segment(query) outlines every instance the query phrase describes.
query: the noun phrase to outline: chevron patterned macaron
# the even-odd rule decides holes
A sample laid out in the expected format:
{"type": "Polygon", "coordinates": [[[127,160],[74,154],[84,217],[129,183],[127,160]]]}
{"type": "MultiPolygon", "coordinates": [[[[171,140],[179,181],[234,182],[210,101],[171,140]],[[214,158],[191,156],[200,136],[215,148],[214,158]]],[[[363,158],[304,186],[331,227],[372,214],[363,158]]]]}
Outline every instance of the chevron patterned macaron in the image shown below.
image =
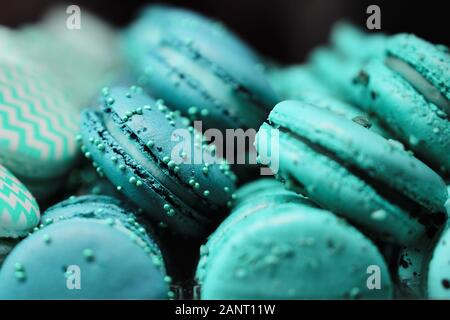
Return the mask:
{"type": "Polygon", "coordinates": [[[0,164],[0,238],[5,237],[13,237],[24,236],[35,227],[39,224],[40,214],[37,202],[24,185],[9,171],[0,164]]]}
{"type": "Polygon", "coordinates": [[[45,70],[27,62],[0,59],[0,162],[20,178],[26,178],[27,182],[33,179],[45,179],[58,177],[67,171],[73,163],[77,151],[75,138],[78,127],[78,114],[66,98],[59,86],[45,70]]]}

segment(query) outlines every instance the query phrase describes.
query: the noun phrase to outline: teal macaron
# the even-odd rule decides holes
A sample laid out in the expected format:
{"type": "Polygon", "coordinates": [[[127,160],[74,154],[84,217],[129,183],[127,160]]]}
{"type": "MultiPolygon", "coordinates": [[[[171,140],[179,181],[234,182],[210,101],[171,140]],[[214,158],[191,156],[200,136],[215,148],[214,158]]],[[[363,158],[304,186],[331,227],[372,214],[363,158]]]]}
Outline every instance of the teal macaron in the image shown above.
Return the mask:
{"type": "Polygon", "coordinates": [[[28,190],[11,172],[0,164],[0,266],[7,255],[19,241],[21,237],[25,236],[39,224],[40,218],[40,212],[39,207],[35,199],[28,190]]]}
{"type": "Polygon", "coordinates": [[[331,33],[329,46],[323,46],[313,50],[308,58],[311,69],[314,73],[328,89],[328,90],[342,99],[354,103],[359,101],[359,95],[354,89],[353,84],[355,75],[365,63],[371,59],[383,56],[387,41],[387,36],[381,33],[366,33],[352,25],[341,21],[334,26],[331,33]]]}
{"type": "Polygon", "coordinates": [[[296,101],[283,101],[275,106],[270,114],[267,122],[260,127],[255,144],[262,164],[269,159],[261,150],[273,141],[272,136],[278,139],[279,151],[279,165],[278,178],[285,182],[287,186],[305,194],[312,200],[321,206],[345,217],[350,221],[375,237],[400,244],[412,243],[426,233],[432,236],[444,223],[446,218],[444,204],[447,199],[447,190],[444,182],[437,174],[422,162],[407,152],[398,141],[388,140],[358,124],[328,111],[309,104],[296,101]]]}
{"type": "Polygon", "coordinates": [[[204,145],[201,134],[196,132],[187,119],[180,117],[178,113],[172,111],[160,100],[155,100],[144,93],[139,86],[104,88],[98,110],[86,110],[82,115],[80,140],[82,144],[81,148],[87,158],[91,160],[98,173],[106,178],[128,199],[140,208],[154,221],[163,223],[175,231],[186,235],[201,236],[207,233],[209,229],[222,220],[232,203],[236,177],[226,162],[216,157],[213,149],[204,145]]]}
{"type": "Polygon", "coordinates": [[[315,73],[312,66],[308,64],[300,64],[298,65],[288,66],[286,67],[274,68],[268,71],[268,78],[274,89],[281,99],[298,99],[303,94],[311,91],[329,95],[332,91],[327,86],[315,73]]]}
{"type": "Polygon", "coordinates": [[[45,70],[35,65],[26,59],[19,59],[13,60],[0,58],[0,163],[14,173],[30,190],[39,199],[47,198],[59,188],[66,174],[72,167],[76,161],[78,153],[75,138],[78,128],[78,115],[73,106],[66,98],[56,80],[45,70]]]}
{"type": "Polygon", "coordinates": [[[166,275],[163,259],[158,247],[146,230],[136,220],[134,215],[120,207],[116,200],[108,197],[86,196],[65,201],[49,209],[44,213],[42,225],[24,240],[19,243],[7,257],[0,271],[0,298],[5,299],[166,299],[171,295],[168,286],[171,278],[166,275]]]}
{"type": "Polygon", "coordinates": [[[274,195],[268,203],[258,198],[252,203],[253,209],[248,205],[238,208],[224,222],[228,227],[218,229],[201,249],[202,256],[197,271],[201,299],[382,299],[392,298],[393,292],[392,283],[385,262],[375,245],[356,229],[331,213],[311,206],[291,191],[291,195],[274,195]],[[379,290],[370,290],[367,284],[370,276],[368,270],[374,266],[377,270],[380,282],[379,290]],[[233,220],[228,225],[228,219],[233,220]],[[264,203],[271,204],[264,207],[264,203]]]}
{"type": "Polygon", "coordinates": [[[386,57],[382,59],[375,59],[361,69],[355,78],[354,86],[359,98],[359,104],[375,115],[404,143],[415,152],[417,156],[444,175],[448,175],[450,164],[450,155],[448,151],[450,147],[450,85],[450,55],[447,47],[432,44],[411,34],[398,34],[390,38],[386,50],[386,57]]]}
{"type": "Polygon", "coordinates": [[[144,10],[140,17],[123,34],[124,49],[128,54],[131,68],[137,76],[138,83],[154,96],[164,100],[175,109],[194,119],[202,120],[204,127],[223,130],[227,128],[257,128],[264,120],[271,107],[279,100],[261,69],[262,62],[252,50],[230,31],[220,24],[201,15],[188,10],[167,6],[150,6],[144,10]]]}

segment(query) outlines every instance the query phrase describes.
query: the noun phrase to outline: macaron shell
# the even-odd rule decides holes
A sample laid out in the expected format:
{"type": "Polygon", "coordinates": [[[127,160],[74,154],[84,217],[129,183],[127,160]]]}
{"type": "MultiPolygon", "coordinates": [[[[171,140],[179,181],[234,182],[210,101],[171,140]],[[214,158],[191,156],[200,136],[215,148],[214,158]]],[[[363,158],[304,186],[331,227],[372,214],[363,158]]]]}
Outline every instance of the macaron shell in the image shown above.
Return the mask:
{"type": "Polygon", "coordinates": [[[388,37],[384,34],[380,32],[373,32],[368,33],[349,23],[344,21],[340,21],[334,25],[330,37],[330,41],[333,46],[340,54],[348,59],[360,61],[366,61],[372,58],[383,56],[386,48],[388,37]]]}
{"type": "Polygon", "coordinates": [[[204,232],[202,225],[209,220],[204,220],[194,211],[185,206],[182,201],[175,196],[159,182],[151,176],[147,180],[142,179],[149,173],[141,170],[136,171],[140,164],[124,151],[123,146],[120,145],[110,136],[96,117],[91,117],[88,112],[83,114],[82,133],[85,141],[90,145],[89,138],[97,139],[101,144],[105,146],[105,150],[100,150],[95,146],[87,151],[91,159],[95,159],[96,165],[101,168],[101,175],[103,175],[123,194],[141,208],[152,218],[162,222],[176,229],[195,235],[204,232]],[[139,187],[129,182],[132,176],[143,184],[139,187]],[[168,204],[175,212],[175,214],[168,214],[169,210],[164,210],[164,204],[168,204]],[[110,160],[113,157],[117,157],[117,161],[110,160]],[[122,171],[120,168],[126,168],[122,171]],[[101,136],[98,132],[102,132],[101,136]]]}
{"type": "Polygon", "coordinates": [[[366,106],[370,112],[375,113],[381,121],[385,123],[399,138],[403,142],[416,152],[418,156],[435,168],[445,173],[450,170],[450,155],[447,151],[450,147],[450,124],[444,113],[436,106],[428,101],[420,94],[401,76],[387,67],[382,61],[374,60],[365,66],[359,74],[364,76],[364,81],[355,82],[356,90],[360,90],[359,99],[360,104],[366,106]]]}
{"type": "MultiPolygon", "coordinates": [[[[214,260],[214,256],[221,253],[220,248],[223,240],[233,228],[253,214],[254,215],[267,208],[288,204],[299,204],[314,207],[314,205],[301,196],[294,193],[283,188],[277,188],[273,192],[273,188],[269,190],[255,190],[254,194],[242,199],[237,200],[235,206],[230,214],[208,238],[207,242],[200,247],[200,257],[196,272],[196,280],[201,284],[206,276],[209,262],[214,260]]],[[[263,183],[268,182],[263,180],[255,183],[250,183],[242,188],[257,188],[263,183]]]]}
{"type": "Polygon", "coordinates": [[[187,123],[175,113],[170,111],[161,101],[157,102],[140,92],[142,88],[134,87],[129,88],[115,87],[105,91],[103,111],[85,111],[82,116],[82,139],[85,156],[93,159],[99,173],[106,176],[112,183],[132,201],[155,219],[174,227],[177,231],[194,235],[204,234],[213,221],[220,220],[232,198],[235,178],[228,165],[206,152],[199,153],[204,159],[193,159],[198,148],[194,142],[201,142],[201,135],[195,138],[194,129],[190,130],[187,123]],[[180,142],[187,157],[179,159],[183,163],[175,164],[173,152],[179,150],[181,156],[180,142]],[[185,138],[188,133],[189,139],[185,138]]]}
{"type": "Polygon", "coordinates": [[[5,299],[166,299],[168,290],[167,285],[164,281],[164,276],[153,263],[151,258],[133,241],[107,224],[97,221],[82,219],[73,219],[51,225],[35,233],[20,243],[8,257],[0,271],[0,298],[5,299]],[[78,266],[80,271],[81,290],[72,290],[68,287],[71,275],[65,274],[69,266],[78,266]]]}
{"type": "Polygon", "coordinates": [[[433,212],[444,212],[443,205],[447,199],[447,193],[445,184],[439,176],[422,162],[405,151],[400,143],[387,140],[355,123],[329,112],[304,103],[292,101],[285,101],[276,105],[269,116],[269,121],[281,127],[289,130],[326,149],[349,164],[354,165],[367,172],[367,174],[405,194],[410,198],[418,202],[433,212]]]}
{"type": "Polygon", "coordinates": [[[282,99],[296,99],[305,92],[312,91],[329,95],[330,91],[313,72],[311,66],[304,64],[306,65],[296,65],[283,68],[276,68],[268,72],[268,78],[274,89],[282,99]]]}
{"type": "Polygon", "coordinates": [[[31,179],[46,179],[64,174],[71,166],[76,158],[77,152],[75,137],[78,126],[78,116],[71,105],[63,95],[53,77],[44,70],[23,62],[14,62],[0,61],[0,162],[20,177],[24,176],[31,179]]]}
{"type": "Polygon", "coordinates": [[[327,87],[333,94],[347,101],[354,102],[358,102],[358,94],[354,89],[352,84],[354,76],[361,69],[362,62],[352,60],[344,59],[336,52],[331,49],[325,48],[318,48],[312,52],[309,58],[312,70],[327,87]]]}
{"type": "Polygon", "coordinates": [[[450,53],[448,48],[444,46],[436,46],[412,34],[398,34],[390,37],[386,50],[387,54],[398,58],[406,62],[414,68],[434,86],[450,101],[450,53]]]}
{"type": "Polygon", "coordinates": [[[38,225],[40,218],[40,213],[38,205],[35,199],[24,185],[10,172],[0,164],[0,238],[5,237],[16,237],[25,235],[36,226],[38,225]]]}
{"type": "Polygon", "coordinates": [[[372,131],[377,133],[386,138],[391,137],[391,133],[379,124],[379,120],[366,112],[351,104],[337,97],[318,92],[311,90],[302,93],[298,95],[297,100],[331,111],[346,118],[364,126],[372,131]]]}
{"type": "Polygon", "coordinates": [[[375,246],[355,229],[328,212],[299,205],[287,204],[274,208],[270,208],[248,218],[234,227],[221,242],[220,252],[210,264],[201,287],[202,299],[320,299],[371,298],[380,299],[392,297],[392,284],[384,261],[375,246]],[[367,268],[373,264],[379,267],[381,278],[381,290],[369,290],[366,285],[368,277],[367,268]]]}

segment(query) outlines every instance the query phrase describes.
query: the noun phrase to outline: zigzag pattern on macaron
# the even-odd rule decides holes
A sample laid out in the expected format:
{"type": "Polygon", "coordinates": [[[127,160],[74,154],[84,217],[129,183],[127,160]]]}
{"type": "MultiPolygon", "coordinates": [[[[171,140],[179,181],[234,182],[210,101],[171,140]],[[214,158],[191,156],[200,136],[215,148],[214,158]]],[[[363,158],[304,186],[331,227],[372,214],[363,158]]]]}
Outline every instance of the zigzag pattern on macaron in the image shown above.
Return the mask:
{"type": "Polygon", "coordinates": [[[63,158],[73,155],[76,151],[76,146],[74,138],[77,127],[77,118],[75,112],[72,116],[69,110],[60,113],[60,108],[71,108],[64,98],[54,87],[47,74],[39,74],[31,67],[19,65],[10,66],[5,64],[0,66],[0,148],[10,151],[20,151],[21,147],[25,153],[42,160],[63,158]]]}
{"type": "Polygon", "coordinates": [[[40,216],[38,204],[29,191],[23,186],[21,182],[4,167],[0,165],[0,237],[5,237],[23,235],[39,223],[40,216]]]}

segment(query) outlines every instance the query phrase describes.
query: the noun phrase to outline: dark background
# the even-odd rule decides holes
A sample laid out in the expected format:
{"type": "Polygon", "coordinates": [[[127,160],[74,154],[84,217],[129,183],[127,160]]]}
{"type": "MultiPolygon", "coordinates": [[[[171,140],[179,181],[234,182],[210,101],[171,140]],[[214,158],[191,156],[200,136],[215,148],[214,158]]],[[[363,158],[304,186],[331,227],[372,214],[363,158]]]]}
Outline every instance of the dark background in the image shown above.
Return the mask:
{"type": "MultiPolygon", "coordinates": [[[[367,18],[366,9],[369,4],[378,4],[381,8],[382,31],[389,33],[404,32],[412,32],[432,42],[449,45],[449,12],[445,6],[446,1],[430,0],[417,2],[400,0],[382,1],[348,0],[233,0],[212,0],[164,1],[160,1],[188,7],[219,19],[234,30],[254,47],[265,55],[281,62],[292,63],[304,59],[309,50],[315,46],[326,42],[331,25],[336,21],[344,18],[364,27],[367,18]]],[[[127,1],[97,0],[71,0],[70,3],[92,11],[118,26],[124,26],[135,16],[138,9],[144,4],[152,1],[131,0],[127,1]]],[[[62,1],[50,0],[0,0],[0,24],[15,26],[28,22],[37,21],[47,7],[62,1]]]]}

